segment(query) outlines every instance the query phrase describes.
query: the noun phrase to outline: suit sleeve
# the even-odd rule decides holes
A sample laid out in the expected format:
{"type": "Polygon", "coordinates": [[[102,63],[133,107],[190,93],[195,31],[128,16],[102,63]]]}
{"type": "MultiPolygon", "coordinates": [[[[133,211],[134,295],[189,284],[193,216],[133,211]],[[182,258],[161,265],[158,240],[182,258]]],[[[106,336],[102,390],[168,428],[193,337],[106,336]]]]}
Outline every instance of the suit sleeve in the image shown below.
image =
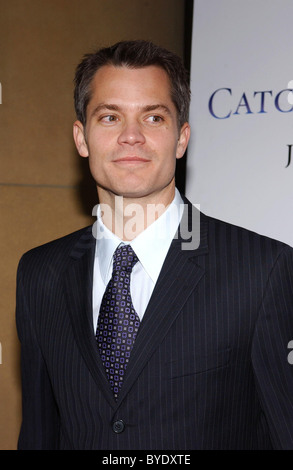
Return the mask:
{"type": "Polygon", "coordinates": [[[293,364],[290,364],[289,357],[290,349],[288,349],[289,342],[293,340],[293,250],[289,247],[285,247],[276,261],[271,271],[262,300],[255,329],[252,346],[252,362],[260,401],[269,429],[274,449],[293,450],[293,364]]]}
{"type": "MultiPolygon", "coordinates": [[[[17,277],[16,320],[18,334],[21,345],[21,365],[22,387],[22,423],[18,443],[18,450],[53,450],[58,448],[59,434],[59,424],[58,413],[46,367],[35,333],[23,281],[23,261],[21,260],[19,265],[17,277]]],[[[33,292],[33,285],[29,289],[33,292]]]]}

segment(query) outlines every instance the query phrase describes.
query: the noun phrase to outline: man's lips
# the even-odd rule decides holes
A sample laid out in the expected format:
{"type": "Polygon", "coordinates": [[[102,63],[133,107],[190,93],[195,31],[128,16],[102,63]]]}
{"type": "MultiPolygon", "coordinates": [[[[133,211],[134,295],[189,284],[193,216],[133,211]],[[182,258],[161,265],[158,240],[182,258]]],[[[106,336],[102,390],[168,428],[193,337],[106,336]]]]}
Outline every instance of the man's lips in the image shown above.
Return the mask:
{"type": "Polygon", "coordinates": [[[112,161],[115,163],[135,163],[145,163],[150,162],[150,160],[142,157],[136,156],[126,156],[118,158],[112,161]]]}

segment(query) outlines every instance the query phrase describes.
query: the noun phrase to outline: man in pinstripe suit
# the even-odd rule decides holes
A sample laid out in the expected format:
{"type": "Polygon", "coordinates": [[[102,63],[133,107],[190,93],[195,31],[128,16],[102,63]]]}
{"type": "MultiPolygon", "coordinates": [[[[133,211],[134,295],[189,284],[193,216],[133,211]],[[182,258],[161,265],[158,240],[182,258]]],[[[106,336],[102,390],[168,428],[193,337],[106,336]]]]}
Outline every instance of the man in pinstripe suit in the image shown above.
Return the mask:
{"type": "Polygon", "coordinates": [[[174,176],[176,159],[181,158],[188,144],[190,129],[188,123],[189,89],[186,74],[178,58],[171,53],[142,40],[115,45],[84,57],[76,72],[75,100],[77,119],[74,125],[74,139],[80,155],[87,158],[96,183],[100,205],[95,232],[89,227],[34,249],[24,255],[19,264],[17,294],[17,325],[22,351],[23,418],[19,441],[19,449],[151,449],[160,450],[221,449],[293,449],[293,367],[288,360],[288,342],[293,339],[293,250],[284,244],[200,214],[200,244],[183,246],[186,220],[194,233],[198,212],[175,188],[174,176]],[[103,294],[111,276],[114,252],[121,243],[130,244],[138,258],[131,275],[131,296],[140,324],[120,391],[115,398],[99,353],[95,336],[103,294]],[[151,223],[147,216],[149,208],[155,206],[157,211],[151,223]],[[136,213],[135,228],[132,222],[133,209],[136,213]]]}

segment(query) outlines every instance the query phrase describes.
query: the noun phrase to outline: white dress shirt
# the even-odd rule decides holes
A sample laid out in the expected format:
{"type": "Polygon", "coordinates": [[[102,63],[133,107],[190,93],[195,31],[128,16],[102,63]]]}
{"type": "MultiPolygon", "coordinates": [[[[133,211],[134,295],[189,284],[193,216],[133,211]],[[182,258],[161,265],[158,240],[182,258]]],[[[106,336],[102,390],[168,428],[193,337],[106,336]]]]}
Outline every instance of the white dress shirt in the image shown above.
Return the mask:
{"type": "Polygon", "coordinates": [[[177,231],[183,212],[183,202],[178,190],[176,188],[174,199],[167,209],[161,216],[130,242],[125,242],[116,236],[103,224],[99,208],[97,212],[97,238],[94,264],[93,283],[93,320],[94,332],[96,329],[98,316],[103,295],[107,285],[112,276],[113,258],[114,251],[122,243],[131,245],[139,260],[134,267],[131,274],[131,295],[134,307],[141,321],[149,301],[171,243],[177,231]]]}

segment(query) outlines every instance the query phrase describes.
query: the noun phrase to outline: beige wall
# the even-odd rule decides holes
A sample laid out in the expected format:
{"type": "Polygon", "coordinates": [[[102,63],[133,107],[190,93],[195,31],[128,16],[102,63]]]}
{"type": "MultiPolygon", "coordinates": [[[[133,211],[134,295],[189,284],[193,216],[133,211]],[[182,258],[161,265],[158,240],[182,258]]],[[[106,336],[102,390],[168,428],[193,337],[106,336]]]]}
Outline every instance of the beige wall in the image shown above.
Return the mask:
{"type": "Polygon", "coordinates": [[[1,261],[0,338],[2,355],[0,367],[0,450],[16,449],[21,413],[21,395],[19,371],[19,347],[15,326],[15,279],[18,260],[26,250],[75,230],[92,222],[91,211],[95,201],[95,188],[88,175],[87,162],[79,158],[74,148],[72,137],[72,124],[74,117],[72,94],[74,69],[83,54],[122,39],[150,39],[183,56],[184,22],[184,0],[81,0],[0,0],[0,81],[2,85],[2,103],[0,107],[0,207],[1,214],[0,257],[1,261]]]}

